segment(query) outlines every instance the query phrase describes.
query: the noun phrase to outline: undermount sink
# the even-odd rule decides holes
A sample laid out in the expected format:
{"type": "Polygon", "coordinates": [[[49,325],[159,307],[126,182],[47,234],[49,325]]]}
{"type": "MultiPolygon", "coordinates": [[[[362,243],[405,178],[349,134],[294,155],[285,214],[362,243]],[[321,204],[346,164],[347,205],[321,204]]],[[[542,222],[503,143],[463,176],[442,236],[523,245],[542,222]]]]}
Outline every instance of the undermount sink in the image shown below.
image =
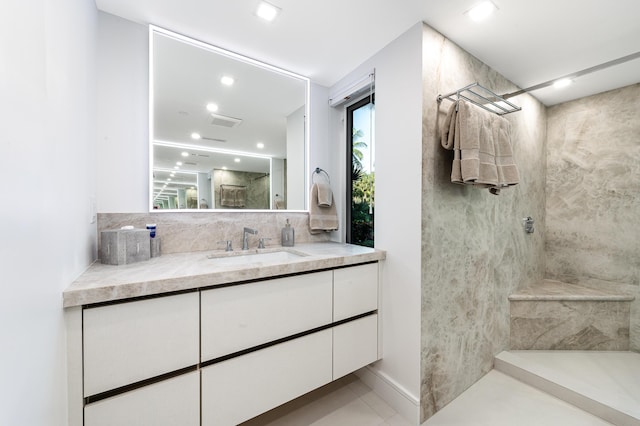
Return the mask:
{"type": "Polygon", "coordinates": [[[211,254],[206,257],[212,261],[222,266],[248,264],[277,264],[299,259],[309,255],[299,251],[288,249],[261,249],[259,250],[251,250],[235,252],[227,252],[216,254],[211,254]]]}

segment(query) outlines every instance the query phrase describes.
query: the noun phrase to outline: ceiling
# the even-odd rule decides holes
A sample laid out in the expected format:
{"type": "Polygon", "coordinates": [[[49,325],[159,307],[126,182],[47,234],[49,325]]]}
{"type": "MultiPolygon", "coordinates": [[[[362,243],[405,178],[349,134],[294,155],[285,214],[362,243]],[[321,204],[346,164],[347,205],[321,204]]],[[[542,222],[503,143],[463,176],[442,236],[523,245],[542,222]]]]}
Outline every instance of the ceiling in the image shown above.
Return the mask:
{"type": "MultiPolygon", "coordinates": [[[[472,23],[464,13],[479,0],[323,0],[314,2],[301,0],[269,0],[282,10],[276,21],[268,23],[253,14],[259,0],[95,0],[100,10],[143,24],[151,23],[280,67],[309,77],[313,82],[329,87],[415,24],[422,20],[521,87],[527,87],[604,63],[640,51],[640,0],[493,0],[499,10],[484,23],[472,23]]],[[[543,89],[532,93],[547,106],[640,82],[640,58],[575,80],[575,84],[563,90],[543,89]]]]}

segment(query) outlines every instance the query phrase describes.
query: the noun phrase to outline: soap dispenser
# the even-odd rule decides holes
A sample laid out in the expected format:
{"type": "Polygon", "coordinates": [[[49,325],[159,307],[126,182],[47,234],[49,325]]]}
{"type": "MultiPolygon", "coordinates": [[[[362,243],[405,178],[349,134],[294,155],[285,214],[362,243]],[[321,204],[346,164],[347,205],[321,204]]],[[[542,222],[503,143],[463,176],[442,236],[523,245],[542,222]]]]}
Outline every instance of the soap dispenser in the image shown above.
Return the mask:
{"type": "Polygon", "coordinates": [[[295,234],[294,230],[291,226],[289,222],[289,218],[288,220],[287,218],[285,226],[282,230],[281,235],[281,245],[285,247],[292,247],[294,246],[295,234]]]}

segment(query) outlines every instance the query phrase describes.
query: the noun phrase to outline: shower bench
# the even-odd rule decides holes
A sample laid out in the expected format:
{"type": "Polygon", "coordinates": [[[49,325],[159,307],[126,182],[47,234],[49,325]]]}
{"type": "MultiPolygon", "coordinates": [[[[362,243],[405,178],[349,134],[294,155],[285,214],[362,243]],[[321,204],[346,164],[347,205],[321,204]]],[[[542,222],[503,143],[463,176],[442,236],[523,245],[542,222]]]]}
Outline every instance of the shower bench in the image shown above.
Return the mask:
{"type": "Polygon", "coordinates": [[[623,351],[629,350],[630,307],[634,297],[625,293],[623,289],[613,287],[604,289],[591,287],[584,285],[546,279],[532,285],[521,289],[509,296],[510,306],[510,349],[515,350],[600,350],[623,351]]]}

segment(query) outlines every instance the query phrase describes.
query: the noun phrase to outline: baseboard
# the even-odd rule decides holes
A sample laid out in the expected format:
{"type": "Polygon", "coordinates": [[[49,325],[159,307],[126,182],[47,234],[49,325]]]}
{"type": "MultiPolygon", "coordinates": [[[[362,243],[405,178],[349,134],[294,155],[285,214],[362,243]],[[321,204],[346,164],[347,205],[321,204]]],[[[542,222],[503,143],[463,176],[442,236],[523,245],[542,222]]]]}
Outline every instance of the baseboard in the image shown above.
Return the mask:
{"type": "Polygon", "coordinates": [[[419,399],[417,398],[396,382],[382,372],[373,369],[367,366],[355,372],[356,375],[391,407],[413,425],[419,425],[420,421],[420,406],[419,399]]]}

